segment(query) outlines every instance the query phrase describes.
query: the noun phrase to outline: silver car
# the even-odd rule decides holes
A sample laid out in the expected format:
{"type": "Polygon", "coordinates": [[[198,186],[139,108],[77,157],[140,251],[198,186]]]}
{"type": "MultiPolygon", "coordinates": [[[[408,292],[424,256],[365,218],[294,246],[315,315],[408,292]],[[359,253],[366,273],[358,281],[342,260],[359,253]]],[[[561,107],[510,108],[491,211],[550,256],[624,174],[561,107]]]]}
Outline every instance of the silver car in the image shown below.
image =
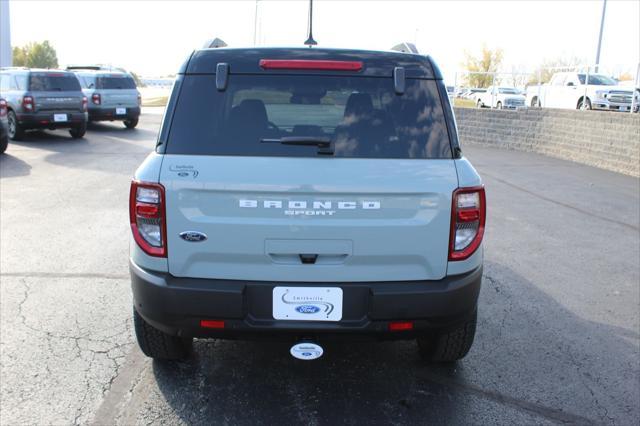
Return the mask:
{"type": "Polygon", "coordinates": [[[78,78],[83,91],[88,100],[89,121],[122,121],[126,127],[131,129],[137,126],[140,113],[141,96],[131,75],[122,71],[92,70],[73,70],[78,78]]]}

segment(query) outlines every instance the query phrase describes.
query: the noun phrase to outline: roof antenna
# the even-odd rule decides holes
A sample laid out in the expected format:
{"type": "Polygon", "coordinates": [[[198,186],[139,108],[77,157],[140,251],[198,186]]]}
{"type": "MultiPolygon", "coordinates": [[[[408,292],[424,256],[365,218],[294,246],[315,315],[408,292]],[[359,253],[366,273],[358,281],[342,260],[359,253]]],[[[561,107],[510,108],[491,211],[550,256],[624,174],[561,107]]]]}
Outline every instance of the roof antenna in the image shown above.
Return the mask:
{"type": "Polygon", "coordinates": [[[317,45],[317,43],[313,38],[312,34],[313,16],[313,0],[310,0],[309,11],[309,32],[308,39],[303,43],[311,48],[313,46],[317,45]]]}

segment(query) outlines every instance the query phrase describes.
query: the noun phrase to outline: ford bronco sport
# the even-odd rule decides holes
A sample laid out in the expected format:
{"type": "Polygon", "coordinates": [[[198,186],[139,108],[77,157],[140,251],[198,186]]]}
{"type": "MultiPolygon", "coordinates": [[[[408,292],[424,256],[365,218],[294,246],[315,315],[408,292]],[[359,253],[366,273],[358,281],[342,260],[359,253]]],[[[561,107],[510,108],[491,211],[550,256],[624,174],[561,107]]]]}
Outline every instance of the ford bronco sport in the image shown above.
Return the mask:
{"type": "MultiPolygon", "coordinates": [[[[299,48],[221,49],[195,50],[179,71],[154,150],[137,170],[130,191],[131,258],[130,265],[134,305],[134,324],[139,345],[146,355],[160,359],[179,359],[189,356],[193,338],[282,338],[297,342],[310,342],[340,335],[393,339],[417,339],[421,355],[428,361],[450,362],[464,357],[472,346],[476,325],[476,309],[482,274],[485,195],[479,175],[461,153],[454,117],[441,74],[431,57],[408,53],[299,48]]],[[[302,345],[302,359],[313,358],[312,350],[302,345]]]]}
{"type": "Polygon", "coordinates": [[[83,94],[79,83],[75,75],[66,71],[59,70],[16,68],[2,68],[0,72],[0,95],[7,102],[9,137],[13,140],[19,140],[23,138],[26,130],[35,129],[55,129],[68,128],[72,138],[82,138],[86,132],[87,122],[87,99],[83,94]]]}

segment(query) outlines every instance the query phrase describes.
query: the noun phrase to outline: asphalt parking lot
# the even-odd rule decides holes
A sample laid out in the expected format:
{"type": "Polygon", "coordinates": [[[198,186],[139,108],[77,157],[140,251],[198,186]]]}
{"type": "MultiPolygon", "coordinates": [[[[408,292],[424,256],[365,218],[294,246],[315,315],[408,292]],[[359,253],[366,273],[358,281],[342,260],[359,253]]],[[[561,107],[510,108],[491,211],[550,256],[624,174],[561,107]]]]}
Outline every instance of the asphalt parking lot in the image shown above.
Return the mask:
{"type": "Polygon", "coordinates": [[[24,142],[12,143],[0,160],[0,315],[0,424],[274,424],[278,423],[321,424],[637,424],[640,414],[640,185],[638,179],[539,155],[480,148],[464,149],[485,180],[489,210],[484,277],[476,341],[468,357],[452,367],[422,365],[414,343],[340,342],[325,347],[325,357],[313,362],[294,361],[288,354],[288,344],[222,341],[197,341],[191,362],[163,364],[145,359],[133,341],[128,273],[128,188],[134,169],[153,148],[161,114],[144,114],[137,130],[129,131],[120,124],[92,125],[83,140],[72,140],[65,131],[33,133],[24,142]]]}

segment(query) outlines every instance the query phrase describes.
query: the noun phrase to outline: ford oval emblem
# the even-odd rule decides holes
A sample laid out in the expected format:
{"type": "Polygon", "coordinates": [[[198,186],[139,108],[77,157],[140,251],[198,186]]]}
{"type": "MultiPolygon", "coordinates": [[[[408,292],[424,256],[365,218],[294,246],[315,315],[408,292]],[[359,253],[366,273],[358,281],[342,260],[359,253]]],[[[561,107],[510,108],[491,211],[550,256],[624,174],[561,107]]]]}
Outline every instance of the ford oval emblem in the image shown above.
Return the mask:
{"type": "Polygon", "coordinates": [[[295,308],[296,311],[302,314],[312,314],[316,313],[320,311],[320,308],[316,306],[312,305],[300,305],[295,308]]]}
{"type": "Polygon", "coordinates": [[[180,238],[188,242],[201,242],[206,240],[207,238],[206,234],[196,231],[184,231],[179,234],[180,238]]]}

